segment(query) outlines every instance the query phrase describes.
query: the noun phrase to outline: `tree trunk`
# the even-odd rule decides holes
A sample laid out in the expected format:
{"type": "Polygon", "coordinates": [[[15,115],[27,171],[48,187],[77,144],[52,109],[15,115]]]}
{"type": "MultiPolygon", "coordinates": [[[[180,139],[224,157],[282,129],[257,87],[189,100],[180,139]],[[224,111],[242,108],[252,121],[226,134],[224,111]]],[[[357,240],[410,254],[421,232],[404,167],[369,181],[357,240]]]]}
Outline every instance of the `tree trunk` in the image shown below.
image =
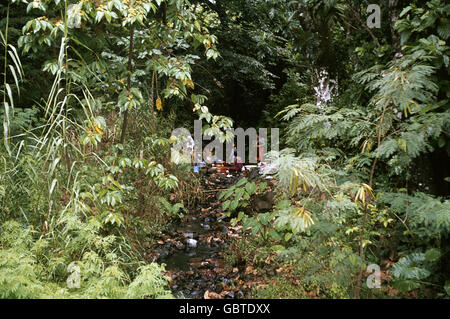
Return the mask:
{"type": "Polygon", "coordinates": [[[394,28],[397,21],[398,21],[401,10],[403,5],[402,6],[403,1],[401,0],[389,0],[388,7],[389,5],[390,23],[390,28],[391,32],[392,44],[396,52],[396,56],[402,54],[401,45],[400,35],[396,32],[394,28]]]}
{"type": "MultiPolygon", "coordinates": [[[[134,29],[134,25],[130,26],[129,40],[130,42],[129,46],[128,67],[127,88],[128,94],[130,94],[131,88],[131,78],[132,70],[133,48],[133,43],[134,29]]],[[[125,136],[128,123],[128,109],[124,111],[124,117],[122,126],[122,130],[120,142],[123,146],[125,141],[125,136]]]]}

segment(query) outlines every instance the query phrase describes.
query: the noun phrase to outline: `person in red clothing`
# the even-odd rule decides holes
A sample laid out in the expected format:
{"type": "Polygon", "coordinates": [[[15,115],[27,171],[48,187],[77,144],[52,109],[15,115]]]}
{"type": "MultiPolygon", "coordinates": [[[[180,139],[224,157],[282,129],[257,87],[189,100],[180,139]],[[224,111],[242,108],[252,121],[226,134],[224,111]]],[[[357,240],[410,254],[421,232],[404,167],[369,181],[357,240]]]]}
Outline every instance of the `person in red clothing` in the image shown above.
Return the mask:
{"type": "Polygon", "coordinates": [[[236,156],[235,159],[235,166],[236,170],[242,170],[243,164],[243,163],[240,158],[241,157],[236,156]]]}
{"type": "Polygon", "coordinates": [[[264,161],[264,157],[266,142],[264,138],[259,135],[258,134],[257,139],[258,154],[257,158],[258,162],[262,162],[264,161]]]}

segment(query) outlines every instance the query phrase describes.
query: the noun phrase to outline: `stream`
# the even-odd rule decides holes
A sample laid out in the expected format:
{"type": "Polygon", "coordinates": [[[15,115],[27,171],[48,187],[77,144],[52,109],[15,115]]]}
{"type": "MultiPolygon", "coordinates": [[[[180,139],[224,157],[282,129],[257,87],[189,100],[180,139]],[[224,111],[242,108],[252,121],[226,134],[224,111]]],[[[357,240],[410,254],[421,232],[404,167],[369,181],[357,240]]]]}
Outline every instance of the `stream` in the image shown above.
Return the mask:
{"type": "Polygon", "coordinates": [[[190,210],[182,220],[175,223],[167,231],[163,232],[162,238],[158,242],[158,246],[152,253],[157,262],[166,264],[166,274],[171,278],[170,287],[175,297],[182,298],[232,298],[244,298],[245,291],[235,287],[240,286],[234,284],[240,278],[239,269],[225,263],[224,254],[228,241],[233,238],[239,238],[242,234],[242,226],[232,227],[229,223],[229,219],[222,216],[221,202],[217,199],[220,191],[235,184],[244,174],[240,172],[236,172],[231,175],[218,173],[208,174],[202,179],[204,198],[195,208],[190,210]]]}

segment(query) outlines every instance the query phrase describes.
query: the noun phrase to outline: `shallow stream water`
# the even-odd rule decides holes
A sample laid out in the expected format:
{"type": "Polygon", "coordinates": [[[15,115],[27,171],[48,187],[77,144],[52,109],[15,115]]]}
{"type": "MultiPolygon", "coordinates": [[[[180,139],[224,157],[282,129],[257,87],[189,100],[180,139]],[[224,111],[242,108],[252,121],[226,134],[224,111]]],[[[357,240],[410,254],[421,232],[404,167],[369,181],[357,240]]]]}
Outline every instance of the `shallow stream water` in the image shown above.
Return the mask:
{"type": "Polygon", "coordinates": [[[223,298],[244,298],[244,293],[240,290],[233,289],[233,280],[239,276],[236,268],[226,264],[224,257],[224,252],[231,238],[239,238],[242,231],[241,227],[231,227],[228,222],[222,215],[221,202],[217,200],[219,190],[229,187],[242,177],[240,173],[234,175],[214,174],[206,176],[203,181],[205,193],[203,202],[193,209],[179,222],[175,223],[165,232],[158,248],[153,252],[158,262],[166,264],[167,275],[171,277],[170,287],[175,296],[183,298],[203,298],[210,293],[223,298]]]}

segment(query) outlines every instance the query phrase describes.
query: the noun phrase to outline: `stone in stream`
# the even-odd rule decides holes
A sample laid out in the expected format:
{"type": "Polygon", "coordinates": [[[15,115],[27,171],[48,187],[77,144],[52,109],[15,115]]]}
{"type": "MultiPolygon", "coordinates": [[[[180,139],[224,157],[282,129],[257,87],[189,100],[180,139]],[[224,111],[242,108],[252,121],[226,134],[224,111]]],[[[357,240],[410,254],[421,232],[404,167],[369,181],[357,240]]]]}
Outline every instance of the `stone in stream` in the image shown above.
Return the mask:
{"type": "Polygon", "coordinates": [[[230,284],[231,282],[231,280],[225,277],[220,277],[219,280],[220,280],[225,284],[230,284]]]}
{"type": "Polygon", "coordinates": [[[256,167],[251,169],[249,174],[248,174],[247,178],[249,181],[253,181],[257,179],[259,174],[259,169],[256,167]]]}
{"type": "Polygon", "coordinates": [[[167,250],[163,249],[156,249],[155,252],[157,252],[159,254],[160,258],[166,258],[169,254],[169,252],[167,250]]]}
{"type": "Polygon", "coordinates": [[[178,241],[177,241],[174,243],[177,249],[181,250],[185,248],[185,245],[182,243],[178,241]]]}
{"type": "Polygon", "coordinates": [[[234,292],[233,291],[229,291],[229,292],[225,297],[225,298],[230,299],[234,299],[234,292]]]}
{"type": "Polygon", "coordinates": [[[172,237],[174,237],[178,235],[178,233],[176,231],[172,230],[167,233],[172,237]]]}
{"type": "Polygon", "coordinates": [[[188,238],[186,242],[187,242],[188,246],[194,248],[197,246],[197,240],[190,238],[188,238]]]}

